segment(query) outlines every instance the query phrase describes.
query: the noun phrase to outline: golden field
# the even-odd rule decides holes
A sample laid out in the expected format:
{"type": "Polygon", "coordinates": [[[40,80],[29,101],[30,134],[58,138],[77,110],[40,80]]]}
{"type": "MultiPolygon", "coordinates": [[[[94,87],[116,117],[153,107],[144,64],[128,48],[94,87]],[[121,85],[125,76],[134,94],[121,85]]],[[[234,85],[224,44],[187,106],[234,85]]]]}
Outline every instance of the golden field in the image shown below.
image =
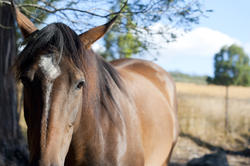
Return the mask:
{"type": "Polygon", "coordinates": [[[245,148],[249,146],[250,130],[250,88],[242,87],[238,87],[230,86],[228,92],[228,104],[229,126],[229,132],[225,132],[225,101],[226,89],[224,86],[206,85],[200,85],[188,83],[176,83],[178,99],[178,109],[179,121],[181,132],[192,135],[199,138],[204,141],[209,142],[215,145],[221,146],[227,148],[231,148],[235,149],[241,148],[245,148]]]}

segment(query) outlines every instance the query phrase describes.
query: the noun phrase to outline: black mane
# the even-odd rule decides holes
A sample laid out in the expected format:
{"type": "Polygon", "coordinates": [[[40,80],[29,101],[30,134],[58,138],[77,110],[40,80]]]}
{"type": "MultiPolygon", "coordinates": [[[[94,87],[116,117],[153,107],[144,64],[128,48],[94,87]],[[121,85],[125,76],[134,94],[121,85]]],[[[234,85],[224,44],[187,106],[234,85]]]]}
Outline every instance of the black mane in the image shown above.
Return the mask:
{"type": "Polygon", "coordinates": [[[75,65],[79,68],[83,65],[80,57],[84,55],[83,53],[84,49],[83,48],[82,43],[79,37],[71,28],[66,25],[62,23],[52,23],[40,30],[33,32],[27,39],[24,43],[27,46],[23,50],[19,55],[15,65],[17,78],[19,79],[26,71],[39,57],[38,53],[46,50],[53,55],[53,62],[59,64],[62,56],[66,56],[70,58],[75,65]]]}

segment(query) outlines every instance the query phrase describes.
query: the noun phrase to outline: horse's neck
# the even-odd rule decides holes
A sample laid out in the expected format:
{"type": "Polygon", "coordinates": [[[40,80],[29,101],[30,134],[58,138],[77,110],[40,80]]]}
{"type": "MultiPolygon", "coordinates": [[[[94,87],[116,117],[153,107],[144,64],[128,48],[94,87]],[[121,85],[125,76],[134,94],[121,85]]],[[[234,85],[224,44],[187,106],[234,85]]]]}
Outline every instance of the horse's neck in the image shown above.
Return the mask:
{"type": "Polygon", "coordinates": [[[116,128],[118,128],[122,127],[122,123],[123,119],[122,111],[119,99],[125,96],[122,91],[119,88],[116,83],[111,76],[112,74],[109,70],[100,65],[104,60],[99,57],[95,54],[92,55],[91,64],[88,66],[91,68],[88,72],[89,77],[88,96],[90,97],[88,103],[90,103],[89,107],[88,108],[91,113],[92,114],[88,114],[89,118],[93,120],[94,121],[96,121],[95,124],[99,131],[97,132],[106,132],[107,128],[111,126],[116,126],[116,128]]]}
{"type": "MultiPolygon", "coordinates": [[[[77,148],[73,148],[77,151],[76,154],[81,154],[85,156],[91,155],[95,155],[96,158],[103,159],[105,153],[109,153],[113,156],[118,146],[127,145],[120,142],[126,142],[126,135],[125,122],[123,118],[122,111],[120,107],[120,103],[111,100],[119,100],[123,94],[119,89],[119,88],[113,85],[107,85],[112,95],[113,99],[105,92],[101,92],[102,88],[100,88],[99,82],[101,78],[98,77],[101,71],[96,61],[96,57],[92,57],[90,65],[89,63],[88,65],[93,68],[87,71],[88,86],[87,93],[87,105],[82,112],[80,124],[79,128],[72,140],[77,148]]],[[[109,80],[103,83],[115,84],[114,80],[109,80]]],[[[127,149],[124,146],[123,149],[127,149]]]]}

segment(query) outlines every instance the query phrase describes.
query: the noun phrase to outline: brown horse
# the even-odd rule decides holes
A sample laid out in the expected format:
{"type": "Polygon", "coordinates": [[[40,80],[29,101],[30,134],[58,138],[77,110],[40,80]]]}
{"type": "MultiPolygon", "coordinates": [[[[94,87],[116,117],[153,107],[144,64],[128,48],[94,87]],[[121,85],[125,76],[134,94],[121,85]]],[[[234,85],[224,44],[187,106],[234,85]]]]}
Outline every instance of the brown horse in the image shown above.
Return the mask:
{"type": "Polygon", "coordinates": [[[103,36],[113,23],[115,19],[104,25],[92,29],[78,36],[73,30],[61,23],[52,23],[39,31],[21,12],[16,11],[18,24],[26,40],[26,46],[19,56],[14,66],[17,78],[22,81],[24,88],[24,110],[25,118],[28,128],[27,132],[30,155],[30,165],[35,166],[133,166],[162,166],[167,164],[178,135],[177,111],[175,85],[169,74],[157,65],[147,61],[135,59],[121,59],[109,63],[94,53],[91,49],[91,44],[103,36]]]}

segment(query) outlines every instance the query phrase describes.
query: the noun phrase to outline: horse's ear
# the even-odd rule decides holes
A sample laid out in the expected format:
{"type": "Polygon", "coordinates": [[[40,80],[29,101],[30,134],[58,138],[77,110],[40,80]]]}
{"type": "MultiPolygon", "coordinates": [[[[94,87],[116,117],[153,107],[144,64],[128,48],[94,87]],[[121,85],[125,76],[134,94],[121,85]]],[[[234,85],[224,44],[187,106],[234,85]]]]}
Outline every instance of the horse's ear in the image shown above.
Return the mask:
{"type": "Polygon", "coordinates": [[[107,23],[103,25],[93,28],[85,32],[80,35],[79,36],[84,45],[86,49],[90,48],[93,43],[100,38],[111,28],[118,16],[118,15],[116,16],[111,20],[107,23]]]}
{"type": "Polygon", "coordinates": [[[24,38],[26,38],[33,32],[37,30],[37,29],[33,23],[23,14],[19,11],[19,9],[15,7],[16,17],[18,25],[21,30],[22,34],[23,34],[24,38]]]}

